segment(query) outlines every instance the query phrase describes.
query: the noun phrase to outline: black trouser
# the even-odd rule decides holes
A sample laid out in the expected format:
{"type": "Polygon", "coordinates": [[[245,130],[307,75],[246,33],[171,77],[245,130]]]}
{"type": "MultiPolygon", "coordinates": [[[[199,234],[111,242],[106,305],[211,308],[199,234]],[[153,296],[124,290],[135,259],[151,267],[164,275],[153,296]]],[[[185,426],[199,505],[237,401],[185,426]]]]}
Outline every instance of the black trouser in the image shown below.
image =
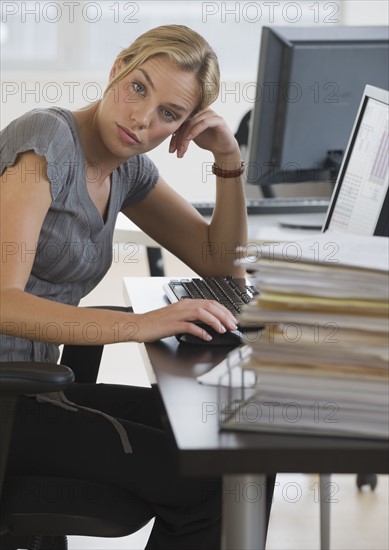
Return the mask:
{"type": "MultiPolygon", "coordinates": [[[[39,403],[33,398],[22,398],[19,404],[9,462],[12,473],[35,475],[39,474],[77,478],[105,483],[123,488],[145,501],[153,508],[156,518],[146,549],[187,550],[216,550],[220,548],[221,507],[221,478],[189,478],[179,476],[176,452],[171,437],[163,428],[154,391],[149,388],[95,384],[75,384],[65,393],[69,400],[81,405],[102,411],[118,419],[126,431],[133,450],[131,454],[125,454],[119,434],[107,419],[86,411],[69,411],[48,403],[39,403]]],[[[269,512],[274,484],[274,477],[267,481],[269,512]]]]}

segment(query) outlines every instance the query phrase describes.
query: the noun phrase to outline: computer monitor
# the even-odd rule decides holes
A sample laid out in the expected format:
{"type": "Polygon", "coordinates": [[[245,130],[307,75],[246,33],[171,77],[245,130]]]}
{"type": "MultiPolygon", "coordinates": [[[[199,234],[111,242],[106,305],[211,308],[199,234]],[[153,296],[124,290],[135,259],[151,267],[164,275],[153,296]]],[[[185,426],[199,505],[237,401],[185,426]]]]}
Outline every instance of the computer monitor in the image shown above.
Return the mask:
{"type": "Polygon", "coordinates": [[[389,27],[348,27],[342,26],[320,27],[263,27],[258,71],[256,99],[250,120],[246,184],[261,186],[262,194],[269,197],[277,195],[277,184],[336,182],[336,178],[366,83],[384,89],[389,89],[389,27]]]}
{"type": "Polygon", "coordinates": [[[389,236],[389,166],[388,162],[389,142],[389,92],[370,86],[366,86],[355,122],[346,150],[323,228],[323,231],[332,230],[364,235],[389,236]]]}

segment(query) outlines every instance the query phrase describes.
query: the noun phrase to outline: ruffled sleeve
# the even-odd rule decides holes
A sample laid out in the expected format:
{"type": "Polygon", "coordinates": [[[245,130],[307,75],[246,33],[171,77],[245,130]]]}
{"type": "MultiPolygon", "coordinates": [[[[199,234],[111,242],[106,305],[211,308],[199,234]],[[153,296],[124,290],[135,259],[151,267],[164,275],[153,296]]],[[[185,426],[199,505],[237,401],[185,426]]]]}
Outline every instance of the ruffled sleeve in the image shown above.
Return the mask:
{"type": "Polygon", "coordinates": [[[47,176],[50,182],[52,198],[55,199],[68,180],[69,168],[75,157],[75,144],[72,132],[63,116],[54,109],[34,109],[11,122],[0,134],[1,174],[7,168],[13,166],[19,154],[32,150],[39,156],[44,157],[47,162],[47,176]]]}

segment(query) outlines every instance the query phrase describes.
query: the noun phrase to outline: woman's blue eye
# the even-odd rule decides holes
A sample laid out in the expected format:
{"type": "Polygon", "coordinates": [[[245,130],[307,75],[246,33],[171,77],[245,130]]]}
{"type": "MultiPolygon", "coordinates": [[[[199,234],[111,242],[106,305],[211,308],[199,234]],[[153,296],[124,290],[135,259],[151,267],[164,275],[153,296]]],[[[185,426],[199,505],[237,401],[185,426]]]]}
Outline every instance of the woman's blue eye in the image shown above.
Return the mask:
{"type": "Polygon", "coordinates": [[[162,112],[164,117],[170,120],[175,120],[176,117],[175,116],[172,112],[166,109],[163,109],[162,112]]]}
{"type": "Polygon", "coordinates": [[[137,93],[144,93],[144,88],[142,84],[134,82],[133,85],[134,91],[137,93]]]}

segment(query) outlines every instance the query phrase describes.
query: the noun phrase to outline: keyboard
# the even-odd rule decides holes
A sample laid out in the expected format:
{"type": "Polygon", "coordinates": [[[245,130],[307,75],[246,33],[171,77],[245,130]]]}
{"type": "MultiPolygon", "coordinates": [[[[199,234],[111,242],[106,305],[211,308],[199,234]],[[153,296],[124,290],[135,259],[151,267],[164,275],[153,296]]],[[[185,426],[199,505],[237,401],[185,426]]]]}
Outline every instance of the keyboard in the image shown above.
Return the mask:
{"type": "MultiPolygon", "coordinates": [[[[277,214],[310,213],[325,213],[329,205],[329,198],[312,198],[290,197],[286,198],[246,198],[247,215],[270,214],[277,214]]],[[[208,216],[212,215],[214,207],[214,203],[210,202],[193,202],[192,205],[204,216],[208,216]]]]}
{"type": "MultiPolygon", "coordinates": [[[[234,316],[240,313],[244,305],[252,301],[258,292],[250,282],[243,278],[225,277],[174,279],[170,280],[168,284],[164,285],[164,290],[168,300],[172,303],[185,299],[208,299],[215,300],[227,308],[234,316]]],[[[208,324],[196,323],[212,335],[212,340],[207,342],[188,334],[179,335],[178,339],[182,342],[197,344],[228,345],[237,345],[241,343],[242,337],[242,333],[239,327],[234,331],[228,331],[224,334],[220,334],[214,330],[208,324]]]]}

